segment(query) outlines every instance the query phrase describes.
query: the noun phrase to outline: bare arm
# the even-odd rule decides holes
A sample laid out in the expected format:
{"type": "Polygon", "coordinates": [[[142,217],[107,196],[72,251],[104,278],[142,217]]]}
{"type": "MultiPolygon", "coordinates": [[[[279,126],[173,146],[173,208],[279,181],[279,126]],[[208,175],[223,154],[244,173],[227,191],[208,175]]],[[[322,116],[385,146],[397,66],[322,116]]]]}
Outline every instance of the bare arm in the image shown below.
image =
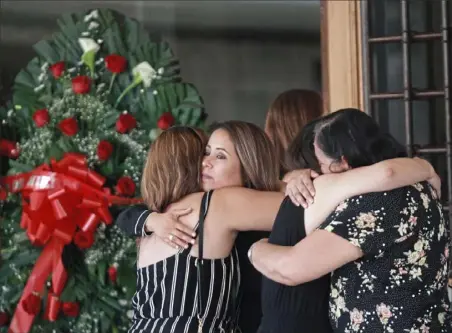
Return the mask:
{"type": "Polygon", "coordinates": [[[422,159],[416,158],[398,158],[377,163],[373,165],[354,169],[346,172],[321,176],[314,181],[316,192],[315,202],[305,211],[305,218],[306,232],[309,233],[316,229],[336,207],[341,202],[346,199],[353,196],[366,193],[387,191],[419,182],[427,180],[435,176],[436,174],[431,164],[422,159]]]}
{"type": "Polygon", "coordinates": [[[391,251],[391,246],[402,237],[407,235],[415,229],[415,225],[410,223],[407,229],[393,228],[398,223],[407,223],[412,216],[411,214],[402,214],[401,210],[411,199],[421,202],[421,192],[413,188],[411,196],[407,196],[410,190],[404,186],[391,191],[370,193],[361,197],[347,200],[347,205],[331,214],[321,226],[321,230],[316,230],[311,234],[292,247],[275,246],[264,240],[254,244],[249,251],[250,258],[254,266],[262,273],[271,279],[284,284],[295,285],[316,279],[350,262],[358,259],[364,255],[374,255],[379,254],[383,251],[391,251]],[[365,227],[365,232],[356,233],[357,224],[364,211],[366,217],[373,219],[373,225],[365,227]],[[387,201],[383,211],[378,204],[375,208],[375,203],[387,201]]]}
{"type": "Polygon", "coordinates": [[[350,262],[359,259],[363,254],[361,250],[346,240],[332,233],[322,230],[317,230],[309,236],[294,246],[281,246],[270,244],[266,240],[262,240],[254,244],[250,253],[250,259],[255,268],[265,276],[279,283],[292,286],[311,281],[321,277],[350,262]]]}
{"type": "Polygon", "coordinates": [[[219,220],[230,229],[236,231],[260,230],[264,231],[271,230],[278,211],[285,194],[280,192],[258,191],[245,188],[232,188],[230,187],[217,190],[213,193],[209,214],[215,215],[215,219],[219,220]]]}

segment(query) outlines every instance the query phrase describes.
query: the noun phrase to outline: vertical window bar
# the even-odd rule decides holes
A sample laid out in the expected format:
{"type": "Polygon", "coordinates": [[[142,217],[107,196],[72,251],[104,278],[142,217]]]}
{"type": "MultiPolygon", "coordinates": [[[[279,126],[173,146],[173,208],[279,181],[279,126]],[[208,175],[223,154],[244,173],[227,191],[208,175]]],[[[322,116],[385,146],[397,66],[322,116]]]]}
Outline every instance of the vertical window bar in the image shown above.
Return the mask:
{"type": "Polygon", "coordinates": [[[409,156],[413,156],[413,135],[412,112],[412,98],[411,93],[412,89],[411,74],[410,48],[409,15],[409,5],[408,0],[401,0],[401,13],[402,35],[402,49],[403,71],[403,76],[404,90],[403,94],[404,102],[406,142],[407,151],[409,156]]]}
{"type": "Polygon", "coordinates": [[[372,112],[369,97],[371,92],[370,69],[370,64],[369,35],[369,25],[370,19],[368,9],[368,1],[361,1],[360,8],[361,22],[362,44],[361,48],[362,56],[362,67],[363,90],[363,99],[364,112],[374,117],[378,117],[378,113],[372,112]]]}
{"type": "Polygon", "coordinates": [[[441,24],[443,60],[444,84],[444,101],[445,121],[446,147],[447,185],[448,186],[447,193],[447,198],[449,221],[451,229],[452,231],[452,135],[451,131],[452,121],[450,103],[450,82],[449,78],[450,72],[450,66],[449,62],[451,58],[449,40],[449,26],[450,22],[449,13],[449,0],[441,0],[441,24]]]}

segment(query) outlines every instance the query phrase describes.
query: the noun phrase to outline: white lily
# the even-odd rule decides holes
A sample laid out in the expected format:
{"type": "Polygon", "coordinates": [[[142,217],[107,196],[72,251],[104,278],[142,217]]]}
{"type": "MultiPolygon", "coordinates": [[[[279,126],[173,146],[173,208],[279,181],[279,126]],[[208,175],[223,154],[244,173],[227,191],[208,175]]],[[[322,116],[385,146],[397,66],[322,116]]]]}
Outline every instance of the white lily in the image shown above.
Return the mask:
{"type": "Polygon", "coordinates": [[[100,47],[93,39],[89,38],[79,38],[78,41],[84,53],[92,52],[97,53],[97,52],[100,48],[100,47]]]}
{"type": "Polygon", "coordinates": [[[96,53],[99,51],[100,47],[93,39],[89,38],[79,38],[78,41],[84,53],[83,54],[81,60],[87,65],[90,70],[91,74],[91,76],[94,76],[94,62],[96,53]]]}
{"type": "Polygon", "coordinates": [[[156,78],[157,74],[156,70],[147,62],[141,62],[133,68],[132,72],[133,74],[133,81],[121,94],[116,101],[115,106],[116,108],[119,104],[119,103],[126,94],[141,83],[147,88],[150,87],[153,79],[156,78]]]}
{"type": "Polygon", "coordinates": [[[153,79],[156,77],[156,70],[147,62],[142,62],[135,66],[132,71],[136,81],[141,79],[141,81],[145,87],[150,87],[153,79]]]}

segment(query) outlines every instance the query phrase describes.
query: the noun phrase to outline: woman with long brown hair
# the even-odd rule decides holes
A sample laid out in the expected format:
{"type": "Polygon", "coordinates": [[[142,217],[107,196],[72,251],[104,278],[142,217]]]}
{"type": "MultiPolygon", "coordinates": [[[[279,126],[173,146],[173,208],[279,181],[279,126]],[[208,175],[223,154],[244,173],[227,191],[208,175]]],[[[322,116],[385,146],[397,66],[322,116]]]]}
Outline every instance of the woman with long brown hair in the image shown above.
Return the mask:
{"type": "Polygon", "coordinates": [[[265,131],[272,142],[280,167],[280,177],[286,183],[296,177],[301,185],[300,189],[303,195],[299,197],[299,203],[305,208],[312,202],[315,194],[315,190],[312,184],[312,178],[318,177],[318,173],[309,169],[299,170],[294,170],[291,166],[288,160],[287,151],[289,146],[304,127],[312,121],[321,117],[323,112],[323,105],[321,96],[315,91],[303,89],[293,89],[281,92],[271,104],[266,116],[265,131]]]}
{"type": "MultiPolygon", "coordinates": [[[[254,124],[240,121],[229,121],[215,124],[211,128],[212,134],[206,147],[203,160],[201,185],[204,191],[226,187],[237,186],[260,190],[267,190],[278,183],[279,166],[274,154],[272,145],[264,131],[254,124]]],[[[151,210],[145,205],[136,205],[125,210],[118,216],[116,223],[124,232],[131,236],[141,237],[148,236],[154,233],[169,245],[184,248],[194,241],[194,235],[192,230],[178,220],[181,217],[192,212],[191,208],[174,209],[158,215],[159,210],[151,210]]],[[[242,332],[256,332],[262,316],[260,301],[261,289],[261,276],[252,266],[247,259],[247,252],[251,244],[269,235],[268,231],[253,230],[239,233],[235,242],[241,267],[242,285],[239,304],[242,309],[247,309],[246,314],[240,313],[238,320],[242,332]]],[[[160,170],[163,178],[167,176],[166,170],[174,167],[175,161],[171,159],[171,164],[160,170]]],[[[198,132],[203,138],[205,134],[198,132]]],[[[171,156],[172,151],[168,150],[171,156]]]]}
{"type": "Polygon", "coordinates": [[[323,111],[323,106],[321,97],[316,91],[301,89],[293,89],[281,93],[271,104],[267,113],[265,125],[265,131],[272,142],[280,165],[280,173],[282,177],[291,170],[286,161],[286,152],[290,144],[306,124],[322,116],[323,111]]]}

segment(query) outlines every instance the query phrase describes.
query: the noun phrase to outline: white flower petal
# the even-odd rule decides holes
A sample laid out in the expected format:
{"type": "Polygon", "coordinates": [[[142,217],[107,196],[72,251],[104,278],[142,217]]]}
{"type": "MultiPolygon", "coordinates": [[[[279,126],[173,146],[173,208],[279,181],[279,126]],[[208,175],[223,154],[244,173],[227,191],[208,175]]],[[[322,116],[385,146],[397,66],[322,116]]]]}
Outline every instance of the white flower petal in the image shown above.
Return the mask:
{"type": "Polygon", "coordinates": [[[84,17],[84,21],[87,22],[91,20],[91,19],[95,19],[99,17],[99,14],[97,9],[92,11],[89,14],[84,17]]]}
{"type": "Polygon", "coordinates": [[[95,22],[96,21],[91,21],[88,27],[88,30],[91,30],[95,29],[99,27],[99,23],[95,22]]]}
{"type": "Polygon", "coordinates": [[[89,38],[79,38],[78,41],[84,53],[86,53],[92,51],[97,52],[100,48],[100,47],[93,39],[89,38]]]}
{"type": "Polygon", "coordinates": [[[156,73],[155,69],[147,62],[141,62],[141,63],[134,67],[133,70],[133,75],[135,76],[139,76],[142,80],[145,87],[150,87],[152,82],[152,79],[155,77],[156,73]]]}

